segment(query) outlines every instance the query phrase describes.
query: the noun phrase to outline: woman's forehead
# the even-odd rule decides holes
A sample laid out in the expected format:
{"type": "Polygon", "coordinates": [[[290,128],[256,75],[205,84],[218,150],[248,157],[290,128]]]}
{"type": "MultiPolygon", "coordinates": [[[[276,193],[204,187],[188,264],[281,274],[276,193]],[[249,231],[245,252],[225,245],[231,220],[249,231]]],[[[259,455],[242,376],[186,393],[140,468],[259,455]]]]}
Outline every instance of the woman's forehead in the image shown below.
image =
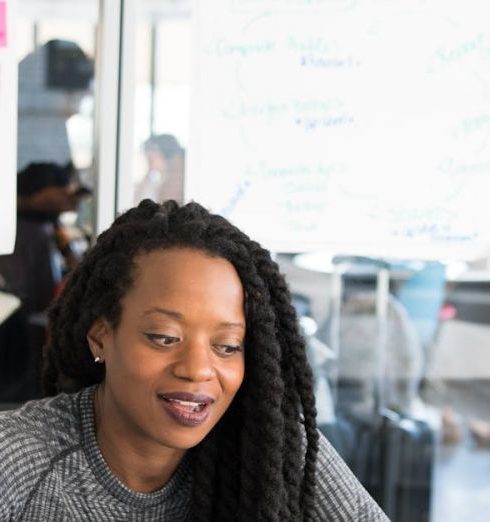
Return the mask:
{"type": "Polygon", "coordinates": [[[192,280],[203,273],[210,275],[220,275],[223,277],[230,277],[239,278],[235,268],[229,261],[221,257],[212,255],[202,250],[186,247],[171,247],[153,250],[149,252],[139,254],[134,258],[135,272],[135,278],[141,278],[145,276],[169,279],[172,281],[184,275],[192,280]]]}
{"type": "Polygon", "coordinates": [[[160,301],[170,299],[183,306],[191,299],[202,304],[204,300],[217,307],[219,302],[234,309],[243,308],[244,292],[239,276],[231,263],[223,258],[211,256],[203,251],[187,248],[172,248],[158,250],[139,255],[135,260],[135,271],[132,287],[128,293],[125,300],[134,299],[150,302],[156,307],[160,301]]]}

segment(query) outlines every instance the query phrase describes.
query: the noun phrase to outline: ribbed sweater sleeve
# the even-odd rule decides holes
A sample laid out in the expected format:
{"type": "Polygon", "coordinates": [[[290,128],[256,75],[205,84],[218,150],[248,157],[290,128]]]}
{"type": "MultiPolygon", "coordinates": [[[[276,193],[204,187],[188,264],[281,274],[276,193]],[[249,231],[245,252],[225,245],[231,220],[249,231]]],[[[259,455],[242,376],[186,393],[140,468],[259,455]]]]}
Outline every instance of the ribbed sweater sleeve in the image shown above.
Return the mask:
{"type": "Polygon", "coordinates": [[[11,413],[9,415],[2,413],[0,419],[0,521],[11,521],[20,520],[25,506],[36,487],[39,480],[49,468],[49,455],[46,451],[44,441],[31,432],[32,425],[26,419],[11,413]]]}
{"type": "Polygon", "coordinates": [[[320,444],[317,465],[317,485],[315,506],[316,510],[316,520],[324,522],[389,522],[389,520],[380,508],[360,483],[324,436],[320,434],[320,444]]]}

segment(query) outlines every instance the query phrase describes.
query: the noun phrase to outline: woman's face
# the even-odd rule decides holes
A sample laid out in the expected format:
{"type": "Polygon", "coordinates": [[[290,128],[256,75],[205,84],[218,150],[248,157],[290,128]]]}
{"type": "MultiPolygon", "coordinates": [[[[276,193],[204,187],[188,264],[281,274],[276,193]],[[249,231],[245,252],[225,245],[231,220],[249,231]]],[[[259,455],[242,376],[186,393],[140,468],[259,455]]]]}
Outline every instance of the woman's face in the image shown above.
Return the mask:
{"type": "Polygon", "coordinates": [[[103,414],[128,437],[174,449],[185,449],[195,446],[207,435],[226,411],[243,381],[244,373],[244,346],[245,331],[244,294],[241,282],[233,266],[225,259],[212,257],[198,250],[183,248],[173,248],[166,250],[159,250],[137,257],[134,284],[121,302],[122,312],[119,324],[114,330],[105,320],[96,321],[89,333],[89,339],[106,364],[106,377],[102,387],[103,414]]]}

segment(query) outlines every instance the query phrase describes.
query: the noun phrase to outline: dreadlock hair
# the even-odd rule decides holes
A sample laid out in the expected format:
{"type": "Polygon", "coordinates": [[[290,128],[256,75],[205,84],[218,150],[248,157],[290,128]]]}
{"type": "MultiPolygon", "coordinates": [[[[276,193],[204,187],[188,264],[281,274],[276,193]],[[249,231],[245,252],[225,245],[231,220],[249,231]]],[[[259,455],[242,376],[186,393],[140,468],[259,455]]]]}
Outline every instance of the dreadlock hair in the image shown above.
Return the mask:
{"type": "Polygon", "coordinates": [[[315,464],[318,447],[311,371],[307,363],[304,342],[299,332],[296,316],[285,280],[268,252],[221,216],[214,215],[195,202],[180,206],[173,200],[160,205],[150,200],[144,200],[137,206],[118,217],[110,228],[99,236],[97,242],[70,276],[62,293],[51,309],[43,379],[46,393],[52,395],[61,391],[75,391],[104,380],[104,367],[94,364],[86,339],[86,333],[97,318],[104,317],[116,328],[121,315],[121,300],[133,283],[135,255],[159,249],[185,247],[199,250],[226,259],[235,267],[244,288],[246,299],[245,379],[232,404],[212,431],[192,450],[194,467],[191,519],[196,522],[265,521],[275,522],[312,521],[314,517],[315,464]]]}

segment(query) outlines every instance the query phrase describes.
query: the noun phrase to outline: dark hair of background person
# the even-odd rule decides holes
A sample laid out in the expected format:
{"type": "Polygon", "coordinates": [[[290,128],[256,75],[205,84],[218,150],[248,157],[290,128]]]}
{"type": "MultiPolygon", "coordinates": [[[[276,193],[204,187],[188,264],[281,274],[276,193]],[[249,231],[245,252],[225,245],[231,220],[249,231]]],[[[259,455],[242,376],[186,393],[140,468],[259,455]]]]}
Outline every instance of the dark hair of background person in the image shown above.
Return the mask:
{"type": "Polygon", "coordinates": [[[166,158],[170,159],[177,155],[182,155],[184,152],[184,150],[174,136],[170,134],[161,134],[159,135],[152,135],[145,141],[143,145],[143,149],[145,152],[156,151],[166,158]]]}
{"type": "Polygon", "coordinates": [[[19,172],[17,178],[17,208],[19,217],[37,221],[50,221],[56,223],[60,214],[66,211],[74,211],[83,199],[93,192],[90,188],[81,184],[78,173],[71,161],[63,165],[52,162],[41,162],[31,163],[19,172]]]}
{"type": "Polygon", "coordinates": [[[132,284],[135,255],[159,249],[177,247],[194,248],[230,261],[239,275],[246,295],[245,377],[242,386],[229,409],[211,432],[193,450],[194,473],[192,505],[192,520],[218,522],[264,520],[282,522],[313,521],[313,510],[316,458],[318,447],[311,371],[307,363],[304,343],[298,331],[297,319],[285,280],[268,252],[220,216],[211,214],[196,202],[180,206],[172,199],[161,205],[145,199],[136,207],[119,216],[110,228],[99,236],[97,243],[70,277],[62,294],[51,308],[49,338],[45,356],[44,386],[48,396],[63,391],[75,391],[104,380],[104,369],[93,361],[86,339],[87,331],[97,318],[104,317],[116,328],[121,316],[121,300],[132,284]]]}
{"type": "Polygon", "coordinates": [[[29,196],[49,186],[66,187],[71,181],[75,173],[75,169],[71,161],[64,165],[59,165],[52,162],[47,162],[31,163],[19,172],[17,178],[17,195],[22,196],[29,196]]]}

